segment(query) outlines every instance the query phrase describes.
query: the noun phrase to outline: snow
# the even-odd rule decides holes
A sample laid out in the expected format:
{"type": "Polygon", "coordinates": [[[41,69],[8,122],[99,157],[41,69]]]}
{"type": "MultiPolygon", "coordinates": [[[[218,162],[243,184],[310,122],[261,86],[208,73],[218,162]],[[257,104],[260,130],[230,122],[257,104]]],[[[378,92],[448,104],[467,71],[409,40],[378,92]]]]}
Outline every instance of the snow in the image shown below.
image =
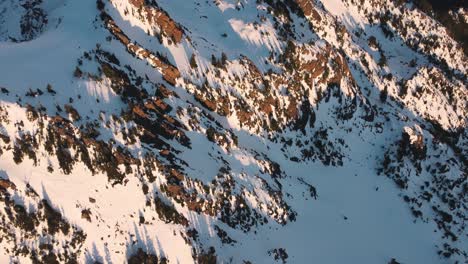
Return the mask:
{"type": "MultiPolygon", "coordinates": [[[[466,126],[466,83],[456,82],[458,102],[450,103],[442,91],[418,97],[411,95],[421,83],[430,86],[426,80],[437,73],[425,55],[412,50],[399,39],[386,39],[379,26],[373,26],[355,6],[347,6],[340,0],[321,1],[329,15],[323,23],[331,23],[335,19],[342,21],[349,32],[343,43],[339,42],[332,26],[300,39],[324,38],[314,43],[304,42],[311,50],[300,55],[301,62],[314,61],[329,43],[336,49],[341,48],[348,56],[351,73],[358,84],[357,88],[350,84],[350,80],[340,80],[344,101],[351,100],[358,88],[360,98],[377,102],[380,91],[388,86],[389,94],[397,98],[399,80],[409,80],[408,98],[397,99],[407,108],[399,110],[393,100],[383,107],[381,103],[374,103],[380,112],[388,113],[388,119],[379,115],[374,123],[356,119],[335,121],[334,106],[342,104],[334,97],[325,103],[317,103],[317,92],[328,88],[316,80],[311,85],[302,79],[301,88],[311,91],[308,98],[316,115],[316,124],[329,130],[329,141],[344,139],[347,145],[342,151],[346,155],[343,167],[326,166],[319,161],[293,162],[290,157],[301,156],[301,149],[294,143],[285,149],[284,144],[266,139],[266,132],[245,128],[240,122],[236,112],[226,117],[214,113],[211,122],[200,104],[193,99],[194,90],[206,79],[218,92],[250,99],[247,103],[253,106],[255,101],[247,96],[249,91],[261,83],[245,83],[244,77],[252,72],[242,62],[241,54],[250,59],[263,74],[269,69],[282,70],[278,65],[265,65],[271,53],[281,53],[285,45],[264,7],[252,1],[221,0],[214,2],[171,0],[160,0],[157,4],[184,28],[185,34],[180,44],[160,43],[146,31],[159,29],[136,18],[132,13],[124,16],[124,10],[131,7],[128,1],[108,2],[107,10],[126,34],[144,48],[167,55],[183,76],[171,90],[176,92],[180,98],[165,99],[175,110],[170,115],[181,109],[178,120],[188,128],[185,132],[191,143],[191,149],[171,141],[179,163],[186,162],[184,174],[207,185],[215,180],[221,167],[230,166],[230,173],[236,184],[234,194],[243,193],[248,207],[258,209],[268,220],[268,224],[255,226],[252,231],[245,233],[222,222],[215,216],[194,212],[166,197],[200,234],[200,245],[214,245],[220,263],[241,263],[244,259],[257,263],[271,263],[274,258],[266,253],[273,248],[287,248],[289,263],[387,263],[392,257],[403,263],[451,263],[437,255],[436,245],[443,241],[434,221],[415,219],[393,181],[375,172],[385,153],[384,147],[394,144],[403,131],[425,135],[424,127],[417,125],[425,117],[436,118],[445,129],[466,126]],[[225,132],[230,131],[238,137],[238,146],[220,146],[206,139],[206,130],[217,121],[225,132]],[[298,214],[295,221],[280,225],[269,212],[286,217],[285,210],[271,195],[265,184],[275,191],[280,189],[277,182],[281,183],[284,200],[298,214]],[[212,53],[218,57],[225,51],[229,59],[226,69],[216,76],[216,70],[210,62],[212,53]],[[370,47],[367,42],[369,36],[375,36],[388,59],[386,67],[378,67],[379,51],[370,47]],[[221,226],[237,243],[232,246],[220,243],[213,225],[221,226]],[[268,171],[266,157],[280,165],[285,177],[275,180],[268,171]],[[318,198],[314,200],[302,180],[317,188],[318,198]],[[189,126],[191,113],[200,122],[200,131],[189,126]],[[196,54],[198,69],[191,69],[189,59],[192,54],[196,54]],[[362,56],[370,63],[368,72],[363,71],[362,56]],[[365,34],[359,37],[354,35],[353,30],[364,29],[365,34]],[[376,122],[384,124],[381,133],[377,133],[376,122]],[[382,75],[393,74],[393,79],[385,80],[382,75]],[[417,67],[408,66],[413,59],[417,61],[417,67]]],[[[126,144],[119,130],[134,123],[119,124],[110,116],[119,114],[127,106],[110,87],[110,80],[75,79],[72,74],[80,57],[100,44],[102,49],[117,54],[122,65],[130,65],[142,77],[149,76],[144,84],[152,97],[155,85],[162,82],[162,75],[145,62],[131,56],[117,40],[107,41],[108,32],[100,24],[94,0],[78,1],[45,1],[45,8],[53,21],[62,21],[55,27],[49,27],[32,41],[13,43],[3,37],[11,33],[18,18],[11,13],[0,12],[0,86],[9,89],[10,95],[0,94],[0,106],[8,108],[9,125],[0,126],[0,133],[9,135],[12,141],[19,134],[15,122],[24,120],[24,132],[37,132],[38,124],[28,121],[24,105],[44,105],[49,116],[55,116],[57,105],[62,106],[73,98],[73,105],[85,120],[102,119],[101,140],[113,139],[120,145],[126,144]],[[29,89],[44,89],[50,83],[58,95],[24,96],[29,89]]],[[[80,263],[90,263],[94,260],[110,263],[122,263],[140,247],[169,259],[171,263],[193,263],[192,247],[181,234],[187,231],[185,227],[160,221],[154,207],[145,206],[148,197],[142,193],[143,176],[138,172],[127,175],[125,184],[112,186],[104,174],[93,174],[79,162],[69,176],[60,172],[56,157],[48,157],[44,149],[40,149],[38,167],[27,158],[20,164],[14,164],[11,151],[0,156],[0,177],[9,179],[19,187],[16,194],[20,198],[28,183],[70,222],[85,231],[87,237],[80,263]],[[82,219],[82,209],[91,209],[93,222],[82,219]],[[139,224],[139,216],[144,216],[148,224],[139,224]],[[49,163],[56,169],[52,174],[47,169],[49,163]],[[96,203],[91,203],[89,197],[96,199],[96,203]]],[[[313,140],[313,128],[307,128],[308,136],[286,128],[282,135],[288,139],[313,140]]],[[[161,193],[160,185],[168,182],[162,172],[155,170],[157,180],[149,185],[150,193],[161,193]]],[[[283,108],[290,103],[284,83],[273,89],[283,108]]],[[[148,145],[139,142],[127,148],[139,157],[149,149],[148,145]]],[[[463,59],[451,58],[448,65],[464,73],[463,59]]],[[[12,258],[0,249],[0,263],[8,263],[12,258]]],[[[449,58],[449,53],[443,48],[433,51],[443,58],[449,58]]],[[[96,73],[97,65],[82,65],[83,70],[96,73]]],[[[423,29],[427,19],[414,20],[423,29]]],[[[414,183],[407,192],[416,192],[418,185],[414,183]]],[[[462,247],[467,245],[466,239],[457,242],[462,247]]],[[[229,196],[232,206],[237,196],[229,196]]],[[[75,122],[76,128],[86,121],[75,122]]],[[[454,156],[449,150],[446,158],[454,156]]]]}

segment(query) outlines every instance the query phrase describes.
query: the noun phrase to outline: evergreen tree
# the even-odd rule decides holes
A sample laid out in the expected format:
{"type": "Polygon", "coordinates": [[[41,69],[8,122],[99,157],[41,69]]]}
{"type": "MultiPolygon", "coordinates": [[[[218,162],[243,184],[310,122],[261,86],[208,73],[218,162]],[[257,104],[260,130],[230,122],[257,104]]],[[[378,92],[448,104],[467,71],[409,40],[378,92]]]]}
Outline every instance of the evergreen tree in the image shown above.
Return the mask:
{"type": "Polygon", "coordinates": [[[192,54],[191,58],[190,59],[190,65],[192,69],[198,68],[197,62],[196,61],[195,54],[192,54]]]}

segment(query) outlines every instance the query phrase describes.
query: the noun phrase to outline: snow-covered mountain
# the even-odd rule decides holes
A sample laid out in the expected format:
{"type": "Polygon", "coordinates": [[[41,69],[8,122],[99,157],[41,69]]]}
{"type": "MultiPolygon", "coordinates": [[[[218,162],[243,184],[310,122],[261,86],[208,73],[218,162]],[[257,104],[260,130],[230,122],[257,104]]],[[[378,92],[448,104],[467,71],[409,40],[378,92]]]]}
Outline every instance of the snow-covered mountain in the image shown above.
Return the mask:
{"type": "Polygon", "coordinates": [[[468,138],[467,41],[468,6],[462,1],[447,1],[441,6],[432,1],[378,0],[79,0],[0,0],[0,263],[468,263],[468,138]]]}

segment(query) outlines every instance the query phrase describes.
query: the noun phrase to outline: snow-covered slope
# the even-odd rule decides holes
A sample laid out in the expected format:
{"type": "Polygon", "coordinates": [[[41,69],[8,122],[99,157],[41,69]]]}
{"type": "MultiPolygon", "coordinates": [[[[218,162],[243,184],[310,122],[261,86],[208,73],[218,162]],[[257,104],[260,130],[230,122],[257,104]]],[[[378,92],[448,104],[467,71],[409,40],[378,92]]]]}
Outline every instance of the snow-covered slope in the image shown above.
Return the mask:
{"type": "MultiPolygon", "coordinates": [[[[467,58],[461,45],[440,22],[406,1],[304,0],[226,0],[204,1],[170,0],[17,0],[0,2],[0,263],[407,263],[463,263],[468,261],[467,203],[468,183],[468,121],[467,58]]],[[[466,9],[461,7],[450,14],[466,21],[466,9]]]]}

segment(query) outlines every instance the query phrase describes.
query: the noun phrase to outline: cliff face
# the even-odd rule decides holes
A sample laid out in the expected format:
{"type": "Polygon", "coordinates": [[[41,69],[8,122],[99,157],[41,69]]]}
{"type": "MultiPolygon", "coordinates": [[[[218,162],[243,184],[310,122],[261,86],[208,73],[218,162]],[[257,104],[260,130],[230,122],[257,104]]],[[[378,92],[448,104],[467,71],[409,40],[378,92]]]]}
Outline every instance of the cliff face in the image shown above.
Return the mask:
{"type": "MultiPolygon", "coordinates": [[[[133,0],[29,1],[0,2],[0,263],[275,263],[344,263],[447,263],[468,261],[466,219],[468,192],[467,61],[460,38],[438,15],[425,9],[423,2],[346,0],[318,1],[289,0],[241,1],[133,0]]],[[[467,23],[466,8],[459,5],[447,12],[452,20],[467,23]]]]}

